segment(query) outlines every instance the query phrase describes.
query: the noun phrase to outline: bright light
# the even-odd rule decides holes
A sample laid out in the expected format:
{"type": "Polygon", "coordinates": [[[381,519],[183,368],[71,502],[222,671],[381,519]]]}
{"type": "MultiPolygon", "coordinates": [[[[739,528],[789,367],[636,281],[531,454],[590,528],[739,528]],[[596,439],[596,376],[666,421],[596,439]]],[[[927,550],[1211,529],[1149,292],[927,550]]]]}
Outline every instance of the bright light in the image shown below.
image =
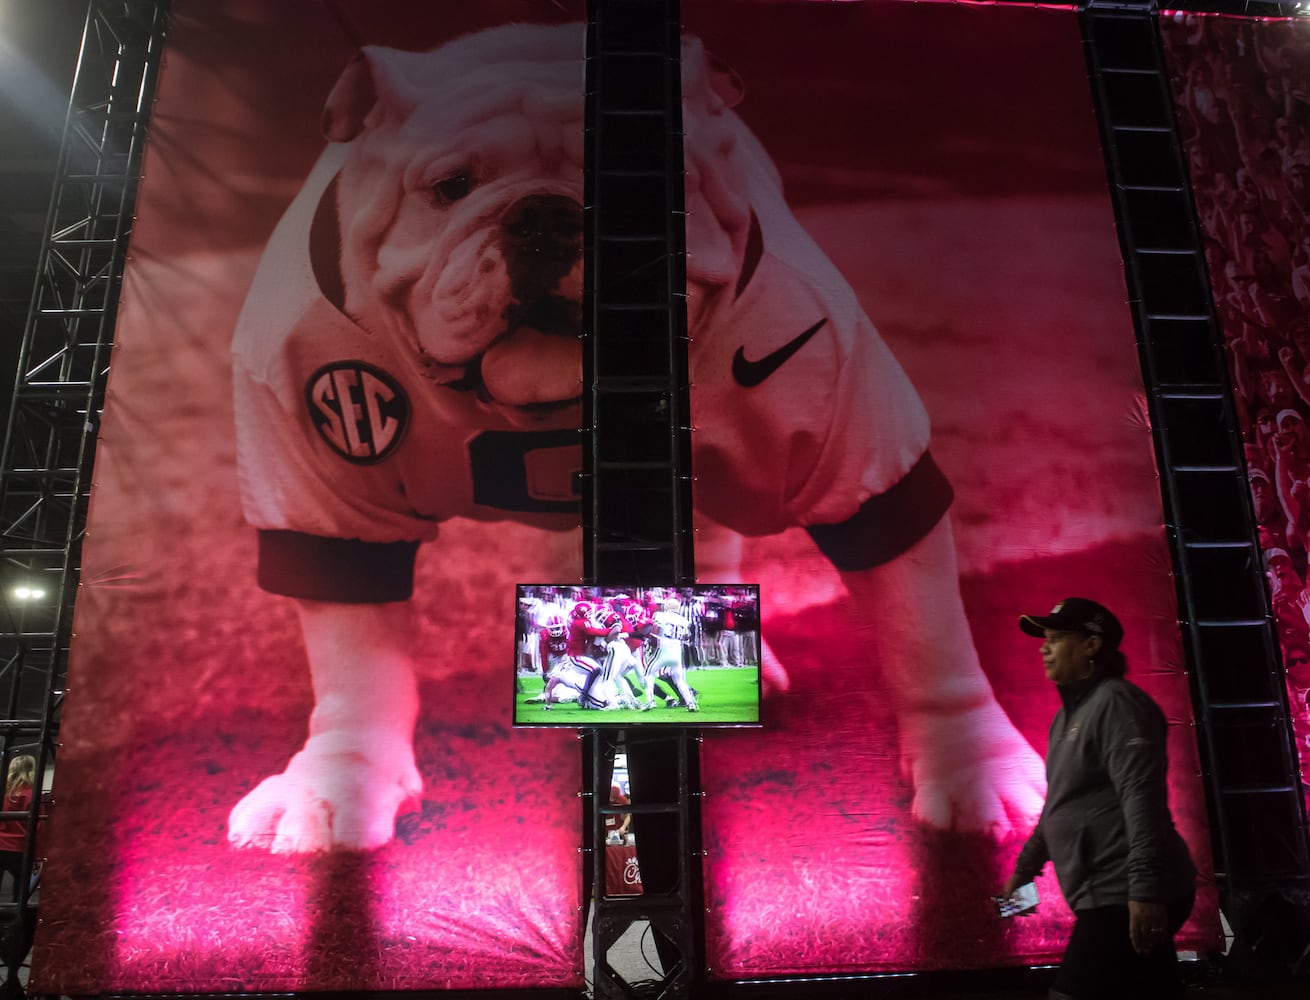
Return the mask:
{"type": "Polygon", "coordinates": [[[37,63],[30,60],[7,37],[0,37],[0,89],[22,116],[56,142],[61,136],[68,100],[67,93],[61,92],[37,63]]]}
{"type": "Polygon", "coordinates": [[[13,589],[13,594],[16,599],[22,601],[32,601],[39,600],[45,597],[45,591],[39,587],[19,586],[13,589]]]}

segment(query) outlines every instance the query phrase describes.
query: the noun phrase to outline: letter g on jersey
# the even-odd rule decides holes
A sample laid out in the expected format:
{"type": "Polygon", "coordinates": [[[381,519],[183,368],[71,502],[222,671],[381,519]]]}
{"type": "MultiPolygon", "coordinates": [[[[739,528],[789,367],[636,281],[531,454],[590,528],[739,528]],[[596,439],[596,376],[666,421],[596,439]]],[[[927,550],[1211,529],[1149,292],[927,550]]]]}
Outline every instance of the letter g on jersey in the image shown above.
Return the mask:
{"type": "Polygon", "coordinates": [[[360,464],[371,464],[381,460],[399,444],[409,423],[411,411],[409,400],[397,380],[388,373],[366,363],[357,361],[342,361],[323,366],[310,377],[306,386],[306,400],[311,421],[321,437],[331,448],[348,461],[360,464]]]}

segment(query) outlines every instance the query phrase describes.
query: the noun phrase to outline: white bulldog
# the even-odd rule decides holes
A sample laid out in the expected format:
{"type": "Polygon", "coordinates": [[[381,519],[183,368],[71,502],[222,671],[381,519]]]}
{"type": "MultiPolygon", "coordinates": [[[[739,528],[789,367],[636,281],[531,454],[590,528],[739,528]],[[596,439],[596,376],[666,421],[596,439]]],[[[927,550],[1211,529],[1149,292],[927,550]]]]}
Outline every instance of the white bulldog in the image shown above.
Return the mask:
{"type": "MultiPolygon", "coordinates": [[[[296,599],[316,696],[305,748],[236,805],[228,819],[231,843],[283,851],[376,847],[392,838],[396,814],[422,792],[411,746],[417,711],[409,599],[414,551],[448,518],[515,519],[549,528],[576,526],[581,382],[583,27],[512,25],[476,33],[424,54],[369,47],[345,71],[328,98],[323,124],[330,144],[270,239],[233,339],[238,446],[245,513],[260,534],[260,584],[296,599]]],[[[930,461],[928,415],[842,278],[787,210],[776,169],[733,109],[738,84],[690,39],[684,45],[689,303],[698,508],[722,527],[703,533],[696,552],[700,577],[727,581],[737,572],[743,538],[804,524],[838,566],[857,606],[870,610],[871,653],[887,678],[899,712],[904,762],[915,788],[914,815],[931,826],[1005,834],[1030,828],[1045,791],[1041,761],[1001,710],[980,667],[961,604],[944,482],[930,461]],[[779,459],[762,461],[760,441],[779,459]]],[[[785,690],[787,676],[766,644],[763,653],[766,682],[785,690]]]]}

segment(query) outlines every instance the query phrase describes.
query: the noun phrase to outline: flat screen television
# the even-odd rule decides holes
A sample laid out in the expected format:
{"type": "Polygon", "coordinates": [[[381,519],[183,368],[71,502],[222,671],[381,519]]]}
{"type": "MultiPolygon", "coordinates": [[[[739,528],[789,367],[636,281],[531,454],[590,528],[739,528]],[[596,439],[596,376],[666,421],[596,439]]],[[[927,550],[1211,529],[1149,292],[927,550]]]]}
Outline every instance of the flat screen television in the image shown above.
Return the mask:
{"type": "Polygon", "coordinates": [[[760,725],[760,601],[758,584],[706,584],[654,587],[522,584],[517,587],[513,666],[513,724],[517,726],[615,727],[678,726],[691,728],[760,725]]]}

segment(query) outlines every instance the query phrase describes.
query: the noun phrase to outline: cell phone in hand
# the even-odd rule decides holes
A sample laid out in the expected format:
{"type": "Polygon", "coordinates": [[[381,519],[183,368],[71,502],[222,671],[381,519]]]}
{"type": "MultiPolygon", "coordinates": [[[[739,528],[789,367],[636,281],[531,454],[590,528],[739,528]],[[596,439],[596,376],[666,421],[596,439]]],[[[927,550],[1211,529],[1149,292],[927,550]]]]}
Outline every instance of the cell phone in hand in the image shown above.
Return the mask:
{"type": "Polygon", "coordinates": [[[1038,906],[1039,898],[1037,888],[1032,881],[1019,886],[1009,897],[994,897],[1000,918],[1007,918],[1034,912],[1038,906]]]}

